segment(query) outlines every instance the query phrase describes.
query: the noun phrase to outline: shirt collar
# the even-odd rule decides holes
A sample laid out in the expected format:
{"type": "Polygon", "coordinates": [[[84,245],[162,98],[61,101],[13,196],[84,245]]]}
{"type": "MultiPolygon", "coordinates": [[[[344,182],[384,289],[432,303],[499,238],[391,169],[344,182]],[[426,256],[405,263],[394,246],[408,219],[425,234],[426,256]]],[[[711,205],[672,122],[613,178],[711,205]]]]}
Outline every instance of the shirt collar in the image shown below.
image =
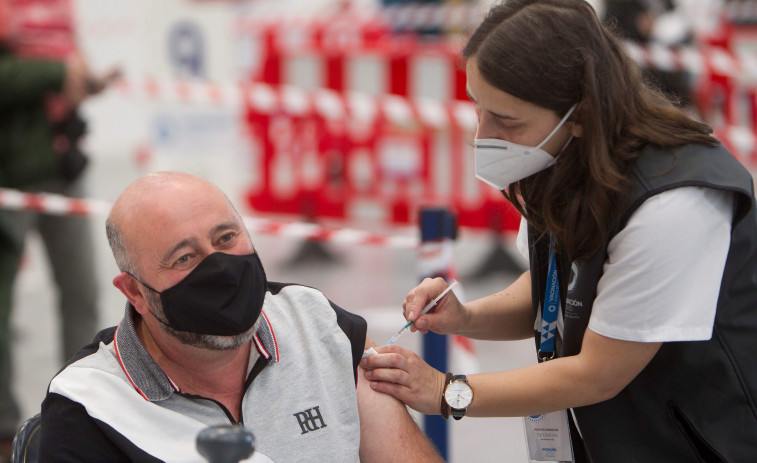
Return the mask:
{"type": "MultiPolygon", "coordinates": [[[[167,399],[179,389],[163,371],[147,351],[136,333],[136,321],[139,315],[131,304],[127,302],[124,317],[115,332],[114,339],[115,350],[120,366],[135,389],[147,401],[159,401],[167,399]]],[[[265,312],[261,312],[261,318],[251,345],[255,347],[259,355],[274,363],[279,361],[279,351],[272,325],[265,312]]],[[[258,356],[251,352],[248,376],[258,356]]]]}

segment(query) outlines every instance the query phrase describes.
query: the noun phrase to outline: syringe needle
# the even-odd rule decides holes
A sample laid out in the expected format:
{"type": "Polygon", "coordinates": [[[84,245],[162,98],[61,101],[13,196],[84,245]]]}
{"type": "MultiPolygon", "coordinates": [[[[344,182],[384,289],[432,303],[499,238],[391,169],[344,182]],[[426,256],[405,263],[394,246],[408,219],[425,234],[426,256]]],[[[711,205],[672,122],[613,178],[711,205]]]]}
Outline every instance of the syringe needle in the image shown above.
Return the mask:
{"type": "Polygon", "coordinates": [[[414,322],[411,321],[406,323],[392,338],[388,340],[386,344],[392,344],[398,340],[400,336],[406,332],[407,330],[414,322]]]}
{"type": "MultiPolygon", "coordinates": [[[[421,311],[419,317],[423,315],[432,309],[452,288],[458,284],[457,280],[454,280],[444,291],[426,305],[421,311]]],[[[414,321],[409,321],[390,339],[388,340],[386,344],[392,344],[396,342],[402,334],[408,330],[410,326],[414,324],[414,321]]]]}

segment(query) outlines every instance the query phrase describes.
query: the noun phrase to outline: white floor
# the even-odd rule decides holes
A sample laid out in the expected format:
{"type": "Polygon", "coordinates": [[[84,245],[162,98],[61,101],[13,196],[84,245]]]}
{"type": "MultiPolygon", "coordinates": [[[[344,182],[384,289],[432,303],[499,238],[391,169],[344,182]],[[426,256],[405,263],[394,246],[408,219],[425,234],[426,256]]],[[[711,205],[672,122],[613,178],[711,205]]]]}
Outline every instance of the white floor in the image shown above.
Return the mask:
{"type": "MultiPolygon", "coordinates": [[[[338,261],[332,262],[295,261],[303,243],[294,239],[262,234],[254,238],[270,280],[293,281],[317,287],[340,306],[364,316],[369,322],[369,335],[378,342],[388,339],[404,321],[400,307],[407,291],[415,285],[418,279],[414,251],[375,247],[360,247],[331,243],[325,247],[338,261]]],[[[15,389],[21,402],[23,414],[29,416],[37,411],[49,380],[59,367],[56,353],[59,340],[53,290],[41,243],[33,233],[29,238],[21,272],[17,281],[14,313],[12,318],[15,344],[15,389]]],[[[516,418],[466,418],[459,422],[450,422],[450,462],[527,462],[521,420],[516,418]]],[[[482,262],[494,245],[486,235],[463,232],[455,245],[455,264],[467,298],[472,299],[495,291],[507,285],[515,275],[501,272],[477,279],[468,277],[482,262]]],[[[122,315],[124,297],[109,283],[116,272],[104,235],[103,217],[96,216],[92,218],[96,239],[93,244],[97,251],[102,303],[101,326],[106,327],[117,323],[122,315]]],[[[531,341],[503,343],[477,341],[474,345],[481,371],[494,371],[512,368],[531,363],[534,357],[531,341]]],[[[104,165],[94,162],[89,174],[91,197],[112,200],[123,187],[140,173],[125,166],[104,165]]],[[[398,344],[419,351],[421,334],[406,334],[398,344]]],[[[249,214],[242,204],[238,204],[243,214],[249,214]]]]}

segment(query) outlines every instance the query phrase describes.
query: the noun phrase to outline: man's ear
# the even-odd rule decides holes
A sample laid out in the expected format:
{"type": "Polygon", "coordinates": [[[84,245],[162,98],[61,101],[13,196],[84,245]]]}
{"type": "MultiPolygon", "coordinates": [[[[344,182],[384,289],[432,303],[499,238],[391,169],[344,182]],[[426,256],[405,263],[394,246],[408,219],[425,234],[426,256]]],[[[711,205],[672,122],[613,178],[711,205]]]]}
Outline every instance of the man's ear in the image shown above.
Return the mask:
{"type": "Polygon", "coordinates": [[[112,283],[117,288],[126,296],[128,300],[141,315],[150,310],[149,309],[146,302],[139,288],[137,281],[130,275],[125,272],[122,272],[113,279],[112,283]]]}

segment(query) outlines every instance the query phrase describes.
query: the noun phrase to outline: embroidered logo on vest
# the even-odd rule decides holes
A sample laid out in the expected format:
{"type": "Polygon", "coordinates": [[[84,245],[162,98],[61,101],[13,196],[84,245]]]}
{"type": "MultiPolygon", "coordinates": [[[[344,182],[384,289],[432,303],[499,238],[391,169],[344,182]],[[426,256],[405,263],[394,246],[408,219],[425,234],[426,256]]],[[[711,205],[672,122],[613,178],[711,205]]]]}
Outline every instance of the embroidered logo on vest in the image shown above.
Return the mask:
{"type": "Polygon", "coordinates": [[[319,409],[319,405],[314,407],[294,414],[292,415],[296,418],[303,434],[323,428],[327,426],[324,421],[319,409]]]}
{"type": "Polygon", "coordinates": [[[568,293],[566,299],[566,305],[564,315],[565,318],[573,318],[577,317],[577,309],[583,307],[583,302],[581,299],[572,297],[576,292],[576,287],[580,279],[580,275],[581,265],[575,262],[574,261],[571,265],[570,279],[568,286],[568,293]]]}
{"type": "Polygon", "coordinates": [[[568,291],[571,292],[574,290],[576,284],[580,266],[576,262],[572,262],[571,267],[571,271],[570,278],[568,286],[568,291]]]}

